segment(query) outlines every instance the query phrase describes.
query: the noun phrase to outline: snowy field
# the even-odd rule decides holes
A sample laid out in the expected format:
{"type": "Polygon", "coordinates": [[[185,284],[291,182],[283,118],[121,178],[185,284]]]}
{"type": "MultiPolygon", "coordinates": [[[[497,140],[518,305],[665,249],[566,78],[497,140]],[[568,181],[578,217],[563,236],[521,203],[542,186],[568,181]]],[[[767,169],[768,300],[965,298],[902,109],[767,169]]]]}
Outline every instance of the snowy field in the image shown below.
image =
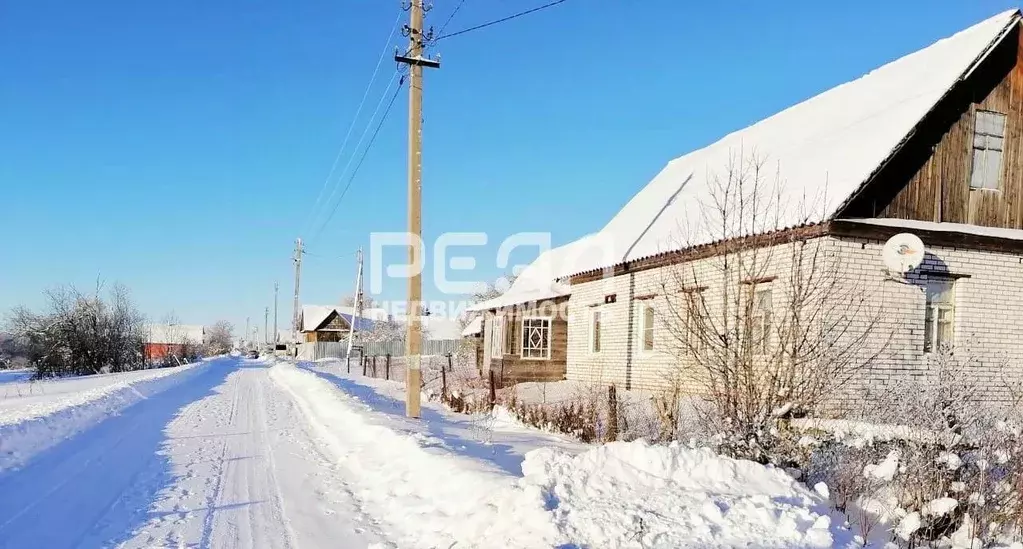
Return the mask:
{"type": "Polygon", "coordinates": [[[0,439],[21,460],[0,474],[0,548],[155,547],[300,548],[621,548],[728,547],[807,548],[854,547],[851,537],[823,494],[806,488],[781,471],[679,445],[653,447],[641,441],[592,446],[526,427],[505,415],[461,415],[426,401],[421,420],[405,419],[401,384],[346,374],[329,364],[304,365],[232,357],[213,360],[194,367],[60,381],[45,395],[10,396],[0,439]],[[88,409],[103,410],[97,414],[77,414],[88,409]]]}

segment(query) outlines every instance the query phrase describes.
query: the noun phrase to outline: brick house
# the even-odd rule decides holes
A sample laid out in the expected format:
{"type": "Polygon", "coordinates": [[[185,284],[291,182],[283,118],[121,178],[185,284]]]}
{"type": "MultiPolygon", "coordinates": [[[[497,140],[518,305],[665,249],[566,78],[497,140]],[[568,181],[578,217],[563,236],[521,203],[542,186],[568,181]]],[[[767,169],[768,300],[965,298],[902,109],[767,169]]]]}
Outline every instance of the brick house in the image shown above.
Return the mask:
{"type": "Polygon", "coordinates": [[[521,288],[512,287],[498,302],[488,303],[484,331],[490,364],[518,351],[513,368],[525,361],[525,331],[548,317],[534,314],[540,299],[564,305],[564,319],[547,321],[551,327],[533,347],[550,350],[549,374],[558,372],[562,355],[566,379],[617,384],[626,388],[658,388],[685,363],[673,344],[671,298],[698,291],[710,303],[740,287],[752,297],[751,314],[769,330],[773,306],[792,292],[788,270],[799,247],[811,244],[838,274],[839,286],[859,296],[856,312],[835,305],[829,315],[852,317],[851,325],[870,324],[888,340],[868,370],[847,389],[858,391],[880,386],[893,377],[926,370],[936,350],[947,345],[971,350],[978,377],[999,375],[997,365],[1023,360],[1023,53],[1019,11],[1006,12],[805,101],[670,162],[596,234],[570,246],[572,258],[521,288]],[[770,222],[723,223],[736,204],[718,208],[721,190],[740,177],[770,182],[770,222]],[[927,249],[923,265],[905,274],[885,272],[880,253],[887,238],[907,231],[919,236],[927,249]],[[713,265],[726,251],[766,256],[753,279],[715,277],[713,265]],[[518,344],[502,348],[507,307],[520,303],[518,344]],[[568,335],[559,342],[555,326],[568,335]]]}
{"type": "Polygon", "coordinates": [[[205,340],[205,327],[201,325],[163,324],[149,324],[146,329],[146,340],[143,352],[146,361],[155,361],[171,356],[180,356],[187,345],[202,346],[205,340]]]}

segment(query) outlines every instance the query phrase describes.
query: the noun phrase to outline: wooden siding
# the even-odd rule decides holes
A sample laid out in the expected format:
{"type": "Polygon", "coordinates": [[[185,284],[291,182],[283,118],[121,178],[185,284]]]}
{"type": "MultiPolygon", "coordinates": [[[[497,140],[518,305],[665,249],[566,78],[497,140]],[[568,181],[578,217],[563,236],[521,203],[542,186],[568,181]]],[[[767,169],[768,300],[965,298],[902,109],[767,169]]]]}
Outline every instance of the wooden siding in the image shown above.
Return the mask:
{"type": "MultiPolygon", "coordinates": [[[[506,344],[500,357],[494,356],[490,358],[490,369],[495,371],[497,381],[502,387],[522,382],[537,381],[559,381],[565,379],[567,363],[568,335],[568,324],[566,316],[559,315],[557,310],[551,311],[552,307],[538,307],[534,303],[530,306],[507,310],[502,313],[506,320],[504,338],[509,336],[508,326],[512,325],[515,339],[514,348],[510,354],[506,344]],[[524,317],[545,317],[551,316],[550,359],[524,359],[521,355],[522,331],[521,322],[524,317]]],[[[567,307],[568,297],[562,297],[550,302],[563,310],[567,307]]]]}
{"type": "Polygon", "coordinates": [[[960,223],[1009,228],[1023,228],[1023,48],[1018,25],[965,82],[952,91],[917,128],[902,147],[842,213],[842,217],[882,217],[960,223]],[[975,117],[978,109],[1006,114],[1006,130],[1001,170],[1001,182],[998,190],[970,190],[975,117]]]}

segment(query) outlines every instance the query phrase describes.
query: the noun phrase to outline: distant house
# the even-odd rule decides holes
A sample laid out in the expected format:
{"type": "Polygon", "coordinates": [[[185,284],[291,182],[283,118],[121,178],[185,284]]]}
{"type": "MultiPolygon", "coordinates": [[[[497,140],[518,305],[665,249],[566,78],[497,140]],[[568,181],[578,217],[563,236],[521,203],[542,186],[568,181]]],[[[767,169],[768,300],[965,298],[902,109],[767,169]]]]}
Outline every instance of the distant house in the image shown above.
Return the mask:
{"type": "MultiPolygon", "coordinates": [[[[351,308],[337,306],[303,305],[300,313],[301,339],[305,342],[338,342],[346,340],[352,325],[352,319],[351,308]]],[[[376,325],[374,320],[362,316],[356,317],[355,326],[356,332],[363,332],[372,331],[376,325]]]]}
{"type": "Polygon", "coordinates": [[[202,346],[205,339],[205,327],[201,325],[167,324],[152,324],[147,326],[146,341],[144,351],[144,355],[147,360],[159,360],[166,357],[179,355],[183,352],[186,345],[202,346]]]}

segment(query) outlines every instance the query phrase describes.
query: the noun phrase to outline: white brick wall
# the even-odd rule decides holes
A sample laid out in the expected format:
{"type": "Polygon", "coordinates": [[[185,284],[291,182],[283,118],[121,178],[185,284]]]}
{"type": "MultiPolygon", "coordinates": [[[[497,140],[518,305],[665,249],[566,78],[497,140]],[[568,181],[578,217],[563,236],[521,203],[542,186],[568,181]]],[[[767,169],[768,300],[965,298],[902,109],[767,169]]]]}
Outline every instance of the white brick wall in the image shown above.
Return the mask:
{"type": "MultiPolygon", "coordinates": [[[[651,389],[664,385],[666,380],[686,364],[669,351],[673,337],[661,326],[655,326],[655,352],[639,351],[640,318],[634,296],[657,294],[652,302],[661,320],[669,317],[663,288],[666,283],[670,289],[681,267],[671,266],[575,285],[570,300],[567,377],[571,379],[651,389]],[[589,312],[596,305],[602,312],[602,352],[590,353],[589,312]],[[605,295],[616,294],[616,303],[603,305],[605,295]]],[[[886,339],[891,338],[883,353],[845,389],[850,394],[861,394],[869,388],[876,391],[898,376],[927,373],[927,357],[923,352],[923,337],[926,276],[914,273],[905,281],[886,280],[881,261],[882,241],[826,237],[814,240],[838,272],[843,289],[863,296],[863,301],[851,324],[860,334],[873,319],[881,319],[862,351],[867,356],[876,353],[886,339]]],[[[928,255],[921,270],[945,271],[966,277],[956,279],[955,339],[957,348],[973,357],[971,365],[980,379],[1002,375],[1001,364],[1023,365],[1023,283],[1023,259],[1020,255],[928,246],[928,255]]],[[[792,263],[791,248],[785,244],[761,251],[763,274],[778,276],[771,284],[777,308],[786,289],[792,263]]],[[[684,268],[694,270],[711,303],[719,297],[723,283],[716,267],[720,258],[710,258],[687,263],[684,268]]],[[[834,314],[850,314],[851,308],[845,303],[835,307],[834,314]]]]}

